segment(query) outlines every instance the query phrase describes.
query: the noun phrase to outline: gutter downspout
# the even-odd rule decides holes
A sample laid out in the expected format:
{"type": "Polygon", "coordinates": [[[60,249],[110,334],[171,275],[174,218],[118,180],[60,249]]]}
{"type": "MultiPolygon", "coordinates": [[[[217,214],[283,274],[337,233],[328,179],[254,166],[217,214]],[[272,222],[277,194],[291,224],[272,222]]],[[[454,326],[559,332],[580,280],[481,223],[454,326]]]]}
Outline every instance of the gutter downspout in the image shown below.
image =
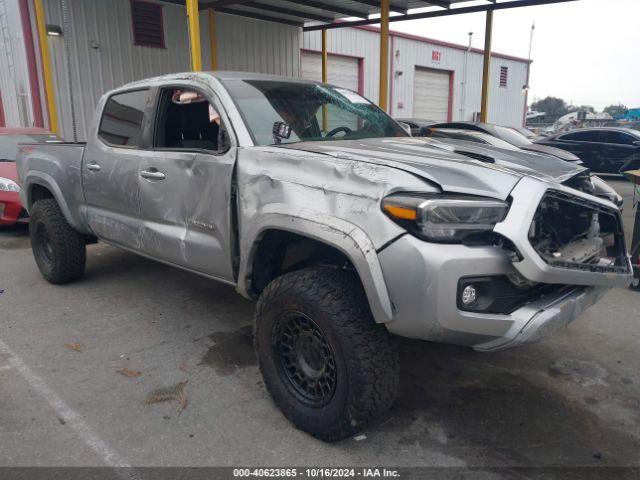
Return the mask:
{"type": "Polygon", "coordinates": [[[380,0],[380,31],[379,35],[380,39],[379,66],[379,100],[378,105],[383,111],[388,111],[388,92],[389,70],[389,24],[390,0],[380,0]]]}
{"type": "Polygon", "coordinates": [[[532,45],[535,28],[535,22],[532,24],[530,38],[527,69],[526,76],[526,82],[524,87],[525,91],[524,105],[523,122],[523,127],[526,127],[526,118],[528,107],[528,94],[530,87],[529,83],[530,81],[530,73],[531,61],[532,45]]]}
{"type": "Polygon", "coordinates": [[[469,40],[468,47],[465,53],[463,72],[461,108],[460,109],[461,117],[461,121],[465,121],[466,105],[467,76],[468,68],[468,60],[470,52],[471,52],[473,32],[469,32],[469,40]]]}
{"type": "Polygon", "coordinates": [[[54,87],[51,60],[47,37],[45,12],[42,4],[42,0],[34,0],[35,11],[42,66],[47,104],[48,110],[49,128],[53,133],[59,134],[58,118],[54,92],[54,87]]]}
{"type": "Polygon", "coordinates": [[[63,28],[63,38],[65,54],[65,60],[68,79],[68,84],[70,108],[73,137],[73,143],[78,142],[77,133],[77,125],[76,112],[74,98],[74,92],[72,71],[71,64],[69,42],[70,29],[69,14],[67,0],[62,0],[63,28]]]}
{"type": "Polygon", "coordinates": [[[36,56],[28,4],[28,0],[20,0],[19,6],[24,42],[24,46],[26,51],[31,99],[35,127],[44,128],[44,120],[40,92],[36,62],[36,56]]]}
{"type": "Polygon", "coordinates": [[[388,102],[389,100],[388,112],[390,116],[393,116],[394,106],[394,85],[396,77],[395,70],[395,42],[395,38],[392,33],[390,36],[391,43],[390,58],[390,76],[389,97],[388,102]]]}

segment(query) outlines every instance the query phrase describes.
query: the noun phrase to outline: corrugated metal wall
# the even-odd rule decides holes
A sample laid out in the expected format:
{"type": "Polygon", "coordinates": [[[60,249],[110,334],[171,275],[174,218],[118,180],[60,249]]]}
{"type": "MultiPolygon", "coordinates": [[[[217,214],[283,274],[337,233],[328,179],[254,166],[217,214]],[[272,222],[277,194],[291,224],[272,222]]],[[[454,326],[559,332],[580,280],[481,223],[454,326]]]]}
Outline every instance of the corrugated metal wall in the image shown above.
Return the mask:
{"type": "MultiPolygon", "coordinates": [[[[452,120],[472,120],[474,112],[480,111],[483,55],[475,52],[468,53],[461,49],[401,37],[392,35],[390,51],[392,56],[393,71],[403,73],[399,77],[391,72],[391,95],[390,110],[392,115],[398,117],[411,117],[413,113],[414,74],[416,66],[454,71],[454,80],[452,114],[452,120]],[[463,109],[462,100],[464,61],[468,54],[468,75],[465,104],[463,109]],[[434,50],[440,53],[439,61],[432,61],[432,54],[434,50]]],[[[522,88],[526,82],[527,63],[493,56],[491,66],[491,78],[489,102],[489,120],[495,123],[518,126],[522,125],[524,110],[524,92],[522,88]],[[508,87],[499,87],[500,66],[508,66],[508,87]]],[[[365,73],[365,96],[374,101],[378,100],[379,52],[379,37],[377,32],[353,28],[327,30],[328,51],[332,53],[364,57],[365,73]]],[[[303,37],[303,48],[319,51],[321,47],[321,32],[304,32],[303,37]]]]}
{"type": "Polygon", "coordinates": [[[30,91],[28,72],[28,66],[24,44],[21,22],[19,3],[15,0],[0,0],[0,91],[5,118],[6,127],[33,126],[34,122],[30,91]]]}
{"type": "MultiPolygon", "coordinates": [[[[327,30],[327,52],[337,54],[363,58],[364,80],[364,96],[376,102],[379,95],[379,58],[380,44],[378,34],[367,30],[350,28],[327,30]]],[[[321,34],[318,30],[313,32],[304,32],[302,40],[302,49],[321,51],[321,34]]]]}
{"type": "MultiPolygon", "coordinates": [[[[248,18],[224,14],[216,14],[216,37],[218,45],[218,69],[226,70],[248,71],[298,77],[300,64],[299,51],[301,28],[248,18]]],[[[207,12],[202,12],[200,18],[202,45],[203,68],[210,69],[209,34],[207,12]]]]}
{"type": "MultiPolygon", "coordinates": [[[[68,41],[71,64],[71,83],[76,114],[77,139],[86,140],[87,128],[91,121],[97,101],[104,92],[129,82],[147,77],[189,70],[189,50],[186,14],[184,6],[163,4],[165,49],[134,46],[129,0],[68,0],[69,32],[63,32],[68,41]]],[[[299,72],[299,28],[227,15],[217,15],[217,29],[219,68],[242,70],[297,76],[299,72]]],[[[51,48],[61,134],[67,140],[73,139],[73,129],[70,110],[70,94],[63,37],[49,37],[51,48]]],[[[62,0],[45,0],[47,23],[63,26],[62,0]]],[[[210,67],[208,23],[206,11],[200,14],[203,64],[205,69],[210,67]]]]}
{"type": "MultiPolygon", "coordinates": [[[[70,84],[72,88],[76,114],[77,139],[85,139],[97,100],[105,91],[137,79],[189,69],[189,50],[185,7],[163,3],[165,41],[167,49],[133,46],[130,0],[67,0],[70,27],[63,37],[48,37],[51,47],[56,93],[62,135],[67,139],[74,138],[70,110],[70,84]],[[66,37],[70,51],[71,84],[67,72],[64,43],[66,37]]],[[[219,69],[253,71],[298,77],[300,73],[300,48],[316,51],[321,49],[321,32],[301,32],[300,28],[217,13],[216,17],[219,69]]],[[[403,71],[401,76],[392,75],[392,91],[391,113],[397,117],[413,115],[413,80],[416,65],[455,71],[452,115],[453,119],[470,119],[480,106],[482,54],[469,53],[468,80],[464,109],[462,103],[462,73],[466,52],[460,49],[393,36],[392,60],[394,71],[403,71]],[[440,62],[432,62],[432,50],[440,51],[440,62]]],[[[0,49],[0,83],[7,122],[11,125],[31,125],[33,121],[29,96],[21,97],[20,93],[28,93],[28,76],[17,1],[0,0],[0,26],[4,35],[0,49]]],[[[526,82],[526,63],[494,57],[491,70],[490,121],[510,125],[521,125],[524,107],[524,94],[522,87],[526,82]],[[499,72],[502,65],[509,67],[509,87],[499,87],[499,72]]],[[[327,31],[329,52],[363,59],[365,96],[375,101],[378,97],[379,55],[379,37],[377,32],[363,29],[346,28],[327,31]]],[[[62,0],[44,0],[47,23],[63,27],[62,0]]],[[[203,64],[205,70],[210,67],[208,19],[207,11],[200,15],[203,64]]]]}
{"type": "MultiPolygon", "coordinates": [[[[474,112],[479,112],[481,99],[483,56],[477,53],[440,45],[436,45],[403,38],[394,37],[395,48],[394,69],[402,71],[402,76],[394,78],[393,92],[393,114],[397,116],[412,116],[414,71],[416,66],[454,71],[454,84],[452,114],[453,120],[472,120],[474,112]],[[467,81],[464,107],[462,103],[462,93],[464,77],[464,61],[468,54],[467,81]],[[440,52],[439,61],[434,61],[432,55],[433,51],[440,52]],[[398,108],[399,103],[403,104],[403,109],[398,108]]],[[[526,82],[526,63],[493,56],[491,63],[491,73],[489,103],[489,121],[498,124],[518,126],[522,125],[524,110],[524,92],[522,88],[526,82]],[[508,87],[499,87],[500,66],[508,66],[508,87]]]]}

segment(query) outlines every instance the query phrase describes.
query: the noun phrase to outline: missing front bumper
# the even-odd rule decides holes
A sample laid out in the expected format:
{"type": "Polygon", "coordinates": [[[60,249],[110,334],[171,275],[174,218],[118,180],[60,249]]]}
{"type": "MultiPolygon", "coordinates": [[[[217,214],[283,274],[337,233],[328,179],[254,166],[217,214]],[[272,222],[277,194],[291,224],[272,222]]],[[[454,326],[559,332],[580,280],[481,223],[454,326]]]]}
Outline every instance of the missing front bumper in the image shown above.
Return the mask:
{"type": "Polygon", "coordinates": [[[577,318],[588,308],[597,302],[610,289],[603,287],[577,287],[567,292],[533,303],[522,309],[522,312],[515,312],[514,317],[521,317],[503,337],[473,346],[477,351],[493,351],[516,347],[536,342],[569,324],[577,318]]]}
{"type": "MultiPolygon", "coordinates": [[[[632,279],[630,259],[625,255],[619,268],[598,268],[586,264],[582,266],[565,264],[561,262],[551,263],[544,260],[532,245],[529,238],[530,227],[540,204],[548,190],[547,185],[538,181],[525,177],[516,186],[511,193],[513,200],[511,208],[505,220],[497,225],[493,231],[510,239],[521,256],[521,261],[514,262],[513,266],[526,278],[534,282],[571,285],[594,286],[628,286],[632,279]]],[[[558,185],[553,189],[564,195],[569,196],[577,201],[581,201],[608,210],[610,214],[616,216],[621,228],[622,222],[619,212],[611,203],[569,188],[558,185]]],[[[625,251],[623,237],[621,248],[625,251]]]]}

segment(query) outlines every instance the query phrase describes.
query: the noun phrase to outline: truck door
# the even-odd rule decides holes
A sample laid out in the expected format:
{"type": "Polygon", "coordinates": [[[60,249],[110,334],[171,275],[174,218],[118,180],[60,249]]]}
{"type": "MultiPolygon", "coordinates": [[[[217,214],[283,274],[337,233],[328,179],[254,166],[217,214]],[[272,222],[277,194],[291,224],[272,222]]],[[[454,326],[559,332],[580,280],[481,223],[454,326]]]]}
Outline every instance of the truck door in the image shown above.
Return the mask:
{"type": "Polygon", "coordinates": [[[98,237],[122,246],[138,250],[140,235],[140,210],[138,176],[140,157],[140,148],[145,143],[143,131],[147,109],[153,106],[149,102],[149,88],[123,92],[119,92],[109,97],[104,104],[97,128],[86,146],[82,166],[82,177],[89,224],[98,237]]]}
{"type": "Polygon", "coordinates": [[[231,191],[235,154],[225,128],[225,114],[212,94],[177,85],[156,90],[156,110],[152,149],[142,152],[138,178],[142,224],[142,240],[144,251],[155,258],[230,282],[234,280],[232,260],[231,191]]]}

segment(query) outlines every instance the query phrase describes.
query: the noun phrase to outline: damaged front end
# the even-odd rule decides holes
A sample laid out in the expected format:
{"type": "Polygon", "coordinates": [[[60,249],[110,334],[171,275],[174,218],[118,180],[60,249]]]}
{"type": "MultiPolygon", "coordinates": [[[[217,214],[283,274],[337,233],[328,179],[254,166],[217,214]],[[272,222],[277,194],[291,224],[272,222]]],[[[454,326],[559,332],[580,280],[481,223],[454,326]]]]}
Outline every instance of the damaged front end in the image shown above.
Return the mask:
{"type": "Polygon", "coordinates": [[[546,263],[555,267],[595,272],[628,273],[627,259],[622,228],[616,212],[600,204],[583,199],[579,199],[563,192],[548,190],[537,209],[529,230],[528,238],[535,250],[546,263]]]}
{"type": "Polygon", "coordinates": [[[544,184],[525,177],[512,192],[512,206],[505,221],[497,225],[494,231],[513,241],[518,258],[513,265],[523,277],[533,282],[569,285],[596,286],[627,286],[631,280],[631,268],[626,248],[620,211],[608,201],[561,185],[551,188],[544,184]]]}

